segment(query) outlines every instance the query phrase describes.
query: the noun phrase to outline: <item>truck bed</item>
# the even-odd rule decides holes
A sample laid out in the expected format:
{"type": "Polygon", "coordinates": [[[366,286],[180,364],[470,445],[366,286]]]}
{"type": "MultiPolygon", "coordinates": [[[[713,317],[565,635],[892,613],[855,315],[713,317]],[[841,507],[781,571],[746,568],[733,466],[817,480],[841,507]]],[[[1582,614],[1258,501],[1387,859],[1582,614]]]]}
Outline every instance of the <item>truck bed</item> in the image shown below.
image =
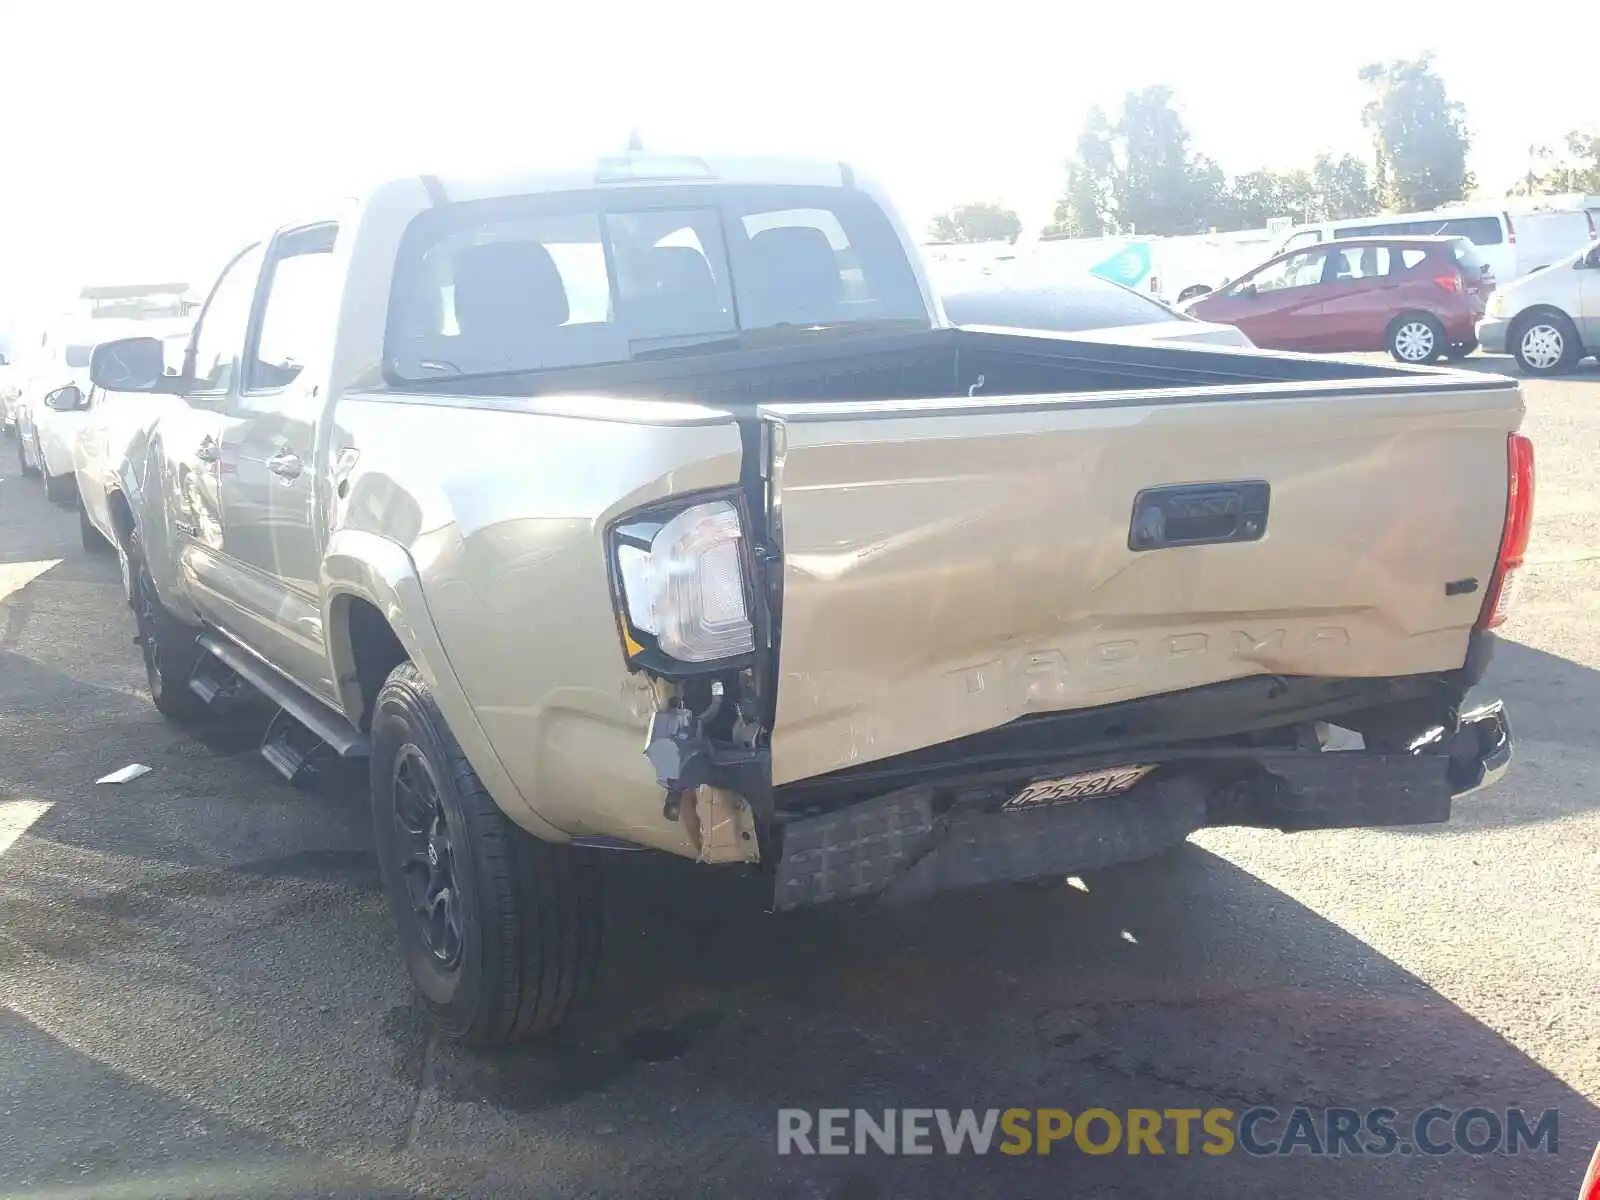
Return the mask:
{"type": "MultiPolygon", "coordinates": [[[[970,328],[948,328],[894,334],[844,335],[757,349],[658,355],[628,363],[509,375],[497,380],[473,380],[473,389],[488,394],[543,395],[597,392],[625,397],[683,400],[741,410],[770,401],[886,400],[1045,394],[1341,381],[1454,378],[1413,368],[1212,346],[1120,345],[1063,334],[970,328]]],[[[453,381],[445,376],[427,387],[453,391],[453,381]]]]}

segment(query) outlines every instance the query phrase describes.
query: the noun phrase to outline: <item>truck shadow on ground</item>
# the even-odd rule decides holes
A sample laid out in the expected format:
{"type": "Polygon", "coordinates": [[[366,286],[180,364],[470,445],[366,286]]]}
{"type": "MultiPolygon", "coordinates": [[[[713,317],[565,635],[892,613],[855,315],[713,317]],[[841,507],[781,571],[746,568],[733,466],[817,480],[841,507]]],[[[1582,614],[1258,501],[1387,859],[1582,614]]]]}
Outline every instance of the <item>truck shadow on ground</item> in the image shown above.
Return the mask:
{"type": "MultiPolygon", "coordinates": [[[[602,1164],[583,1178],[595,1187],[624,1159],[652,1195],[734,1194],[741,1182],[775,1180],[770,1196],[949,1196],[1047,1194],[1070,1180],[1074,1195],[1147,1194],[1174,1187],[1186,1195],[1246,1196],[1392,1194],[1559,1194],[1575,1185],[1600,1126],[1594,1105],[1425,984],[1317,914],[1223,860],[1192,845],[1154,861],[1091,875],[1085,892],[1061,883],[979,891],[895,911],[869,903],[777,916],[763,912],[761,883],[642,856],[611,871],[612,912],[606,974],[594,1006],[548,1043],[494,1057],[443,1048],[432,1070],[443,1105],[493,1104],[530,1136],[585,1138],[602,1164]],[[1399,1109],[1407,1120],[1431,1106],[1560,1109],[1560,1153],[1517,1158],[1424,1158],[1178,1157],[1088,1156],[1068,1146],[1053,1158],[989,1156],[948,1159],[778,1157],[775,1144],[778,1108],[965,1108],[1247,1109],[1257,1105],[1399,1109]]],[[[429,1149],[464,1159],[470,1147],[441,1140],[429,1149]]]]}

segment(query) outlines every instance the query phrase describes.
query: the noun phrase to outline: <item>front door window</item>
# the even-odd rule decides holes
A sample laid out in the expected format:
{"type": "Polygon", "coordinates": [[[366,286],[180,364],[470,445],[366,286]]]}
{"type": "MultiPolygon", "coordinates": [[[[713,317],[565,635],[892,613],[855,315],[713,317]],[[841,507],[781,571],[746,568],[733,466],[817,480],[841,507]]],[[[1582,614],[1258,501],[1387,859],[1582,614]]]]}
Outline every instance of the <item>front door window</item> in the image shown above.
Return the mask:
{"type": "Polygon", "coordinates": [[[1321,282],[1327,255],[1327,250],[1319,249],[1299,252],[1267,265],[1245,281],[1261,294],[1314,285],[1321,282]]]}

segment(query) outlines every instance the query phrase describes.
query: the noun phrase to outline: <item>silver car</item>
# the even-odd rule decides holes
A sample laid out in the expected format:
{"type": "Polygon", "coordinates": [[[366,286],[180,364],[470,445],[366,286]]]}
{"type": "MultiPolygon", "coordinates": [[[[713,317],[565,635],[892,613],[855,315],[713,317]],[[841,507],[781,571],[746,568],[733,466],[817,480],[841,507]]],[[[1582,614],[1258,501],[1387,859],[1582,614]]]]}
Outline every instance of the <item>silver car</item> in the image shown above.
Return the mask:
{"type": "Polygon", "coordinates": [[[1526,375],[1548,375],[1570,370],[1581,358],[1600,353],[1600,244],[1592,243],[1547,267],[1498,288],[1488,302],[1485,317],[1477,327],[1480,344],[1488,353],[1509,353],[1526,375]]]}

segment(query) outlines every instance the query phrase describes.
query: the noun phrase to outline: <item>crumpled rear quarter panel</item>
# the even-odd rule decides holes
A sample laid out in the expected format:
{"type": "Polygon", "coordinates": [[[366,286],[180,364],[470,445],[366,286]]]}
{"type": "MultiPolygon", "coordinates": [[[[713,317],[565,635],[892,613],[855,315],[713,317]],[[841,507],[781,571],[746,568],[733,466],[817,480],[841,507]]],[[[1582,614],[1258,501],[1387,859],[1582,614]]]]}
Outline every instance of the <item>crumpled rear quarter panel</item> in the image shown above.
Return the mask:
{"type": "Polygon", "coordinates": [[[476,717],[527,806],[568,835],[603,833],[683,852],[683,829],[661,817],[661,791],[643,751],[651,704],[648,685],[625,668],[607,575],[603,530],[618,514],[674,494],[737,484],[740,459],[739,433],[731,418],[694,406],[616,401],[585,395],[569,402],[431,397],[347,400],[339,414],[341,432],[360,449],[359,463],[335,522],[377,532],[406,546],[417,566],[430,617],[476,717]]]}

